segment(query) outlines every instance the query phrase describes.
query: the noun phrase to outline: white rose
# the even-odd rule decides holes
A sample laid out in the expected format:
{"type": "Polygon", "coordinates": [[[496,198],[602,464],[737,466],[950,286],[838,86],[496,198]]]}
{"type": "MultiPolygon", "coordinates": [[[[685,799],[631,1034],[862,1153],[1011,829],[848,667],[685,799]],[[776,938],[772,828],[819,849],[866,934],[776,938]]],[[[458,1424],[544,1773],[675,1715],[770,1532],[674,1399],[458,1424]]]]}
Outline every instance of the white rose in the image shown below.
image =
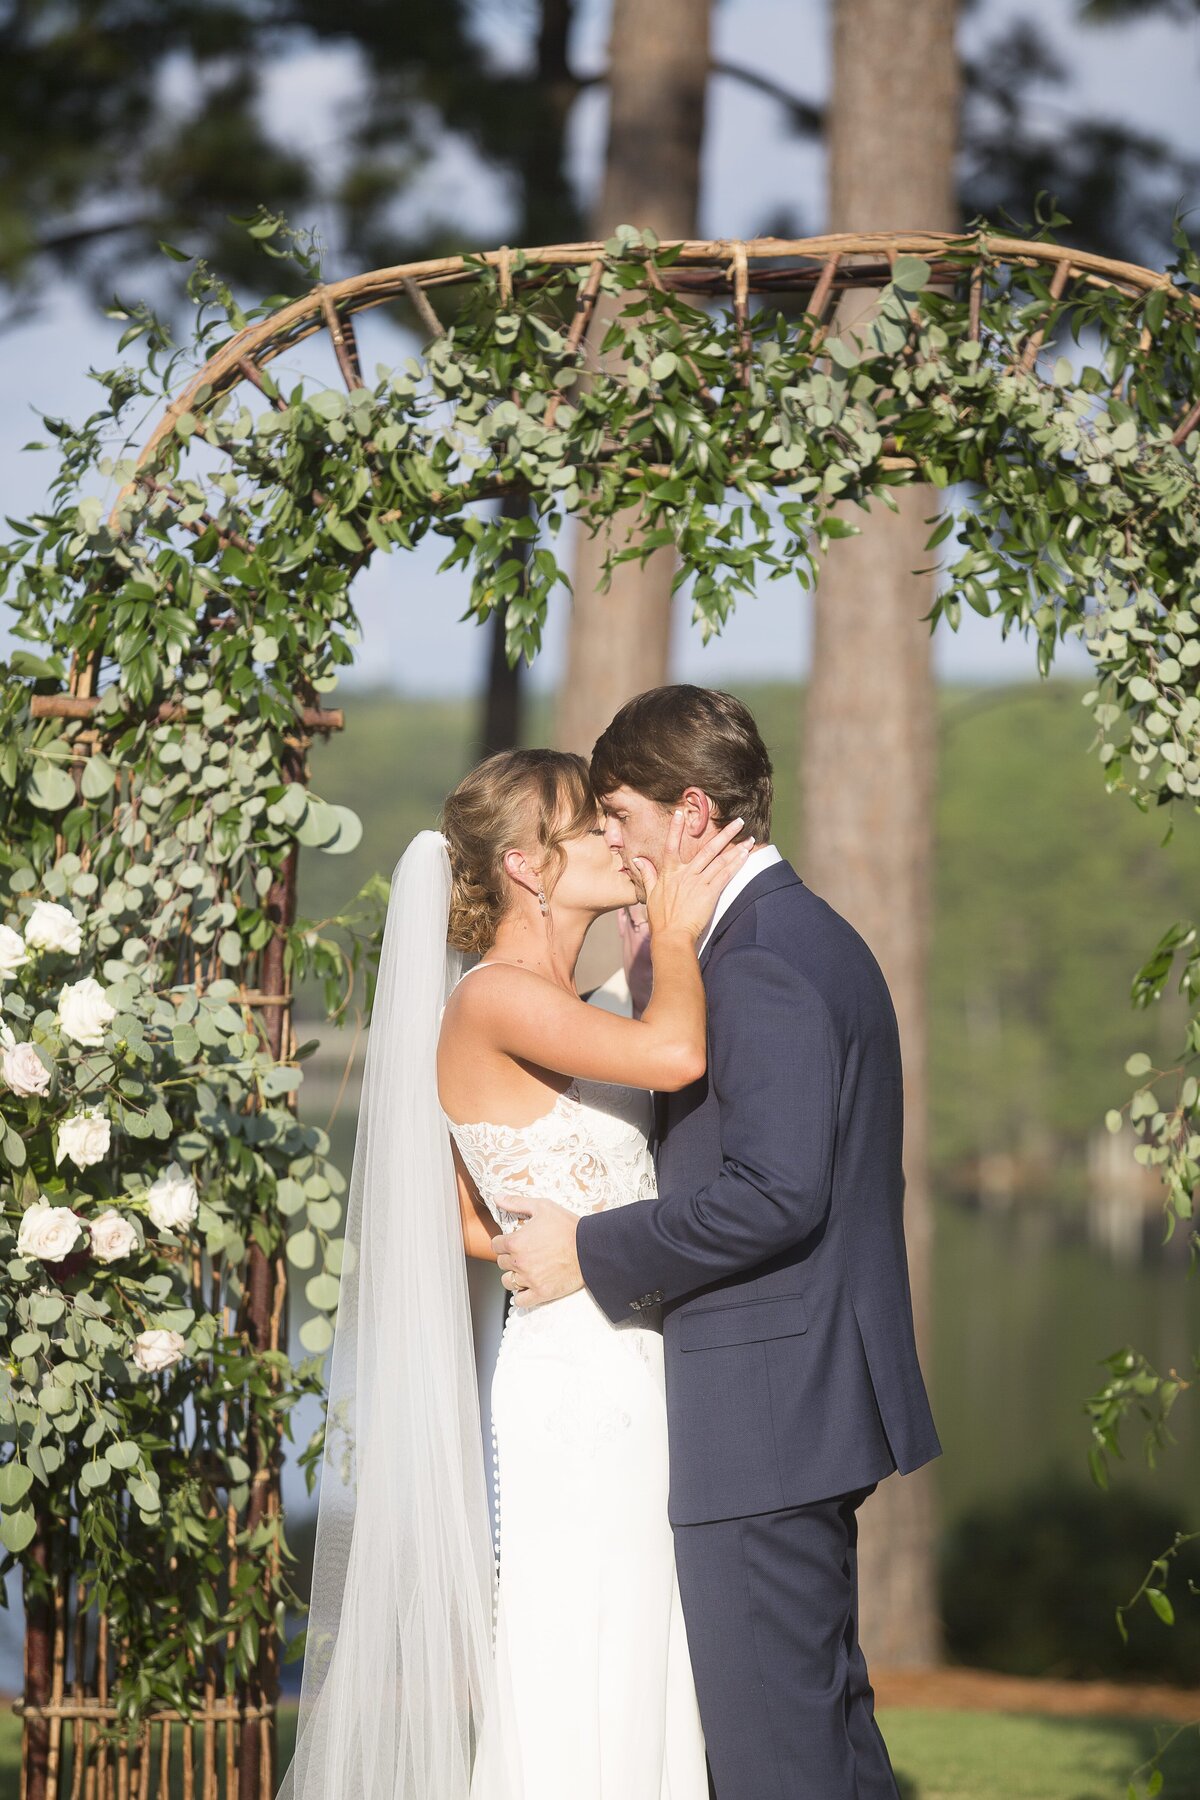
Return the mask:
{"type": "Polygon", "coordinates": [[[26,945],[39,949],[66,951],[73,954],[80,951],[82,940],[80,923],[71,909],[56,902],[37,900],[23,930],[26,945]]]}
{"type": "Polygon", "coordinates": [[[198,1197],[194,1182],[176,1161],[172,1161],[165,1173],[156,1179],[147,1193],[147,1210],[154,1224],[160,1228],[175,1231],[192,1223],[198,1214],[198,1197]]]}
{"type": "Polygon", "coordinates": [[[32,1044],[25,1042],[5,1048],[0,1063],[5,1082],[14,1093],[24,1096],[41,1095],[46,1093],[50,1084],[50,1073],[32,1044]]]}
{"type": "Polygon", "coordinates": [[[110,1148],[111,1126],[101,1107],[94,1106],[63,1121],[59,1127],[55,1156],[56,1167],[68,1155],[80,1170],[102,1161],[110,1148]]]}
{"type": "Polygon", "coordinates": [[[28,962],[25,941],[17,931],[5,924],[0,924],[0,979],[8,978],[28,962]]]}
{"type": "Polygon", "coordinates": [[[169,1329],[152,1329],[141,1332],[135,1339],[132,1355],[137,1366],[146,1372],[157,1372],[173,1365],[182,1357],[185,1346],[184,1338],[177,1332],[169,1329]]]}
{"type": "Polygon", "coordinates": [[[95,1047],[103,1044],[104,1031],[115,1015],[115,1009],[107,1000],[100,985],[93,977],[89,976],[70,984],[64,984],[59,993],[57,1016],[64,1034],[81,1045],[95,1047]]]}
{"type": "Polygon", "coordinates": [[[131,1222],[115,1209],[109,1208],[95,1219],[86,1221],[93,1252],[100,1261],[107,1263],[129,1254],[138,1247],[138,1234],[131,1222]]]}
{"type": "Polygon", "coordinates": [[[80,1232],[86,1230],[85,1221],[68,1206],[52,1206],[43,1194],[23,1214],[18,1233],[18,1255],[32,1256],[48,1262],[59,1262],[75,1249],[80,1232]]]}
{"type": "Polygon", "coordinates": [[[16,1044],[15,1036],[5,1020],[0,1019],[0,1047],[7,1048],[13,1048],[16,1044]]]}

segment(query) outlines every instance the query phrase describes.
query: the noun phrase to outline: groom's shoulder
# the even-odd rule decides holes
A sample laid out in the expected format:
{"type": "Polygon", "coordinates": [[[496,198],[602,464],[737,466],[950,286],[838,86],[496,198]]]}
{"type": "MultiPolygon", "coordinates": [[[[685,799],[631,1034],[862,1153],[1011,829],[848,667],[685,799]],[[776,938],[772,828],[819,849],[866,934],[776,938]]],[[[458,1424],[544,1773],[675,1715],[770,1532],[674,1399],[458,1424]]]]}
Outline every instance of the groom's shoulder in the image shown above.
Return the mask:
{"type": "Polygon", "coordinates": [[[828,981],[843,982],[857,970],[867,981],[883,980],[877,962],[868,944],[854,926],[786,864],[793,877],[757,897],[729,934],[729,946],[754,944],[779,954],[810,977],[819,976],[818,986],[825,987],[828,981]]]}
{"type": "Polygon", "coordinates": [[[747,953],[764,952],[790,967],[824,1004],[838,1038],[847,1046],[867,1033],[873,1042],[885,1045],[891,1057],[898,1055],[894,1006],[883,972],[866,941],[850,922],[788,867],[770,874],[775,878],[753,894],[714,946],[706,973],[706,988],[715,996],[732,983],[735,992],[741,989],[747,968],[747,953]]]}
{"type": "Polygon", "coordinates": [[[849,922],[809,885],[786,858],[766,871],[748,891],[753,904],[747,909],[748,917],[737,922],[750,932],[742,941],[763,941],[777,934],[787,935],[800,926],[808,933],[857,936],[849,922]]]}

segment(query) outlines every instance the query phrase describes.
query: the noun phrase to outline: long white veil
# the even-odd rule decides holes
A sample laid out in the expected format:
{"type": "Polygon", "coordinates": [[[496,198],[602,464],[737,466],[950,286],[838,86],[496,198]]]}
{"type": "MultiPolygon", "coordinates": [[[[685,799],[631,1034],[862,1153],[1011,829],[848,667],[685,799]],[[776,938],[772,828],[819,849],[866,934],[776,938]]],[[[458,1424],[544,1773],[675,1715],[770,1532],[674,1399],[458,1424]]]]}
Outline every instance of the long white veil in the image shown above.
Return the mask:
{"type": "Polygon", "coordinates": [[[464,964],[446,943],[451,877],[445,839],[425,830],[411,842],[393,873],[367,1050],[345,1226],[346,1249],[330,1369],[329,1412],[295,1753],[276,1796],[285,1800],[516,1800],[500,1768],[492,1639],[495,1576],[468,1287],[450,1142],[436,1092],[436,1052],[442,1007],[464,964]]]}

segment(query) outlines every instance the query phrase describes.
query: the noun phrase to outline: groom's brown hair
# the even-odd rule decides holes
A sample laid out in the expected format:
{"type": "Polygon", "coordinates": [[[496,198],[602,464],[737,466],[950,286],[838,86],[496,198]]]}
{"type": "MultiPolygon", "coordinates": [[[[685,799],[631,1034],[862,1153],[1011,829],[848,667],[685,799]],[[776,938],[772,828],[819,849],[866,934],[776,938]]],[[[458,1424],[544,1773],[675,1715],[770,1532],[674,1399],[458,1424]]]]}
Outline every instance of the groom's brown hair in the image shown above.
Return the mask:
{"type": "Polygon", "coordinates": [[[772,763],[752,714],[744,704],[727,692],[677,683],[652,689],[633,697],[617,713],[594,746],[590,767],[592,787],[599,800],[624,785],[664,806],[674,806],[688,787],[699,787],[713,803],[720,825],[740,815],[747,831],[761,844],[769,839],[772,801],[772,763]]]}

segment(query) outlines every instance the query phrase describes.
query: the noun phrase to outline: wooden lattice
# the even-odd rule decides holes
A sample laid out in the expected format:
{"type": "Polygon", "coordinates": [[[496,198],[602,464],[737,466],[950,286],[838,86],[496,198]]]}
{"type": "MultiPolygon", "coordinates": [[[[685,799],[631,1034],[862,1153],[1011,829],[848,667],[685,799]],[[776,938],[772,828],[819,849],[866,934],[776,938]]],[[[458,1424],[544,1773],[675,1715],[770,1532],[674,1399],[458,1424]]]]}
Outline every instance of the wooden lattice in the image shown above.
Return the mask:
{"type": "MultiPolygon", "coordinates": [[[[196,1670],[196,1722],[162,1711],[144,1720],[136,1740],[116,1751],[94,1744],[95,1725],[115,1715],[106,1700],[115,1656],[107,1618],[89,1610],[71,1570],[69,1522],[42,1519],[31,1552],[54,1579],[52,1604],[27,1603],[24,1694],[13,1707],[24,1719],[21,1800],[160,1800],[175,1791],[188,1800],[272,1800],[276,1783],[275,1709],[278,1696],[278,1644],[264,1631],[254,1679],[234,1683],[228,1661],[196,1670]]],[[[1075,286],[1115,289],[1137,307],[1156,290],[1173,288],[1170,275],[1060,245],[983,234],[973,238],[913,230],[887,234],[845,234],[797,240],[688,241],[668,267],[647,266],[647,282],[695,297],[732,300],[735,320],[745,326],[752,294],[786,301],[823,323],[846,291],[883,285],[899,255],[917,255],[931,263],[933,284],[969,283],[968,334],[978,340],[985,272],[1001,265],[1048,268],[1051,306],[1068,301],[1075,286]]],[[[579,348],[594,313],[605,261],[602,243],[529,248],[519,269],[508,246],[468,258],[452,256],[378,269],[324,285],[238,333],[215,353],[164,411],[141,450],[134,479],[171,500],[173,492],[153,472],[158,447],[184,412],[194,412],[201,437],[207,404],[245,381],[265,392],[261,371],[275,358],[315,332],[326,331],[346,388],[363,386],[353,315],[395,302],[412,309],[427,340],[444,332],[430,295],[480,279],[482,268],[496,270],[502,299],[563,265],[584,267],[567,348],[579,348]]],[[[263,1035],[277,1058],[293,1054],[292,997],[283,973],[284,933],[296,914],[296,850],[291,851],[265,903],[278,931],[260,955],[254,984],[242,986],[242,1004],[262,1016],[263,1035]]],[[[251,1344],[262,1349],[286,1345],[286,1267],[282,1255],[269,1260],[253,1242],[246,1255],[243,1316],[224,1327],[247,1331],[251,1344]]],[[[33,696],[33,716],[83,720],[98,714],[99,651],[87,662],[73,661],[66,694],[33,696]]],[[[311,695],[297,695],[296,731],[286,739],[281,774],[287,781],[307,781],[310,735],[343,728],[343,713],[318,707],[311,695]]],[[[243,1530],[280,1509],[278,1440],[253,1471],[243,1530]]],[[[99,725],[75,739],[74,778],[105,735],[99,725]]],[[[1200,420],[1200,396],[1179,417],[1172,436],[1181,445],[1200,420]]],[[[1044,337],[1044,324],[1033,326],[1021,350],[1022,365],[1031,369],[1044,337]]],[[[230,1507],[227,1536],[233,1573],[238,1519],[230,1507]]],[[[198,1301],[203,1301],[200,1254],[193,1252],[192,1280],[198,1301]]],[[[228,1417],[212,1421],[230,1450],[249,1451],[251,1446],[228,1444],[228,1417]]],[[[211,1273],[214,1307],[222,1294],[219,1258],[211,1273]]],[[[195,533],[217,528],[208,517],[183,523],[195,533]]],[[[204,984],[216,971],[196,965],[191,977],[204,984]]],[[[513,489],[499,480],[488,490],[497,496],[513,489]]],[[[1142,327],[1141,350],[1153,342],[1149,326],[1142,327]]],[[[897,454],[883,459],[892,466],[912,466],[897,454]]],[[[1123,393],[1128,370],[1113,383],[1123,393]]]]}

